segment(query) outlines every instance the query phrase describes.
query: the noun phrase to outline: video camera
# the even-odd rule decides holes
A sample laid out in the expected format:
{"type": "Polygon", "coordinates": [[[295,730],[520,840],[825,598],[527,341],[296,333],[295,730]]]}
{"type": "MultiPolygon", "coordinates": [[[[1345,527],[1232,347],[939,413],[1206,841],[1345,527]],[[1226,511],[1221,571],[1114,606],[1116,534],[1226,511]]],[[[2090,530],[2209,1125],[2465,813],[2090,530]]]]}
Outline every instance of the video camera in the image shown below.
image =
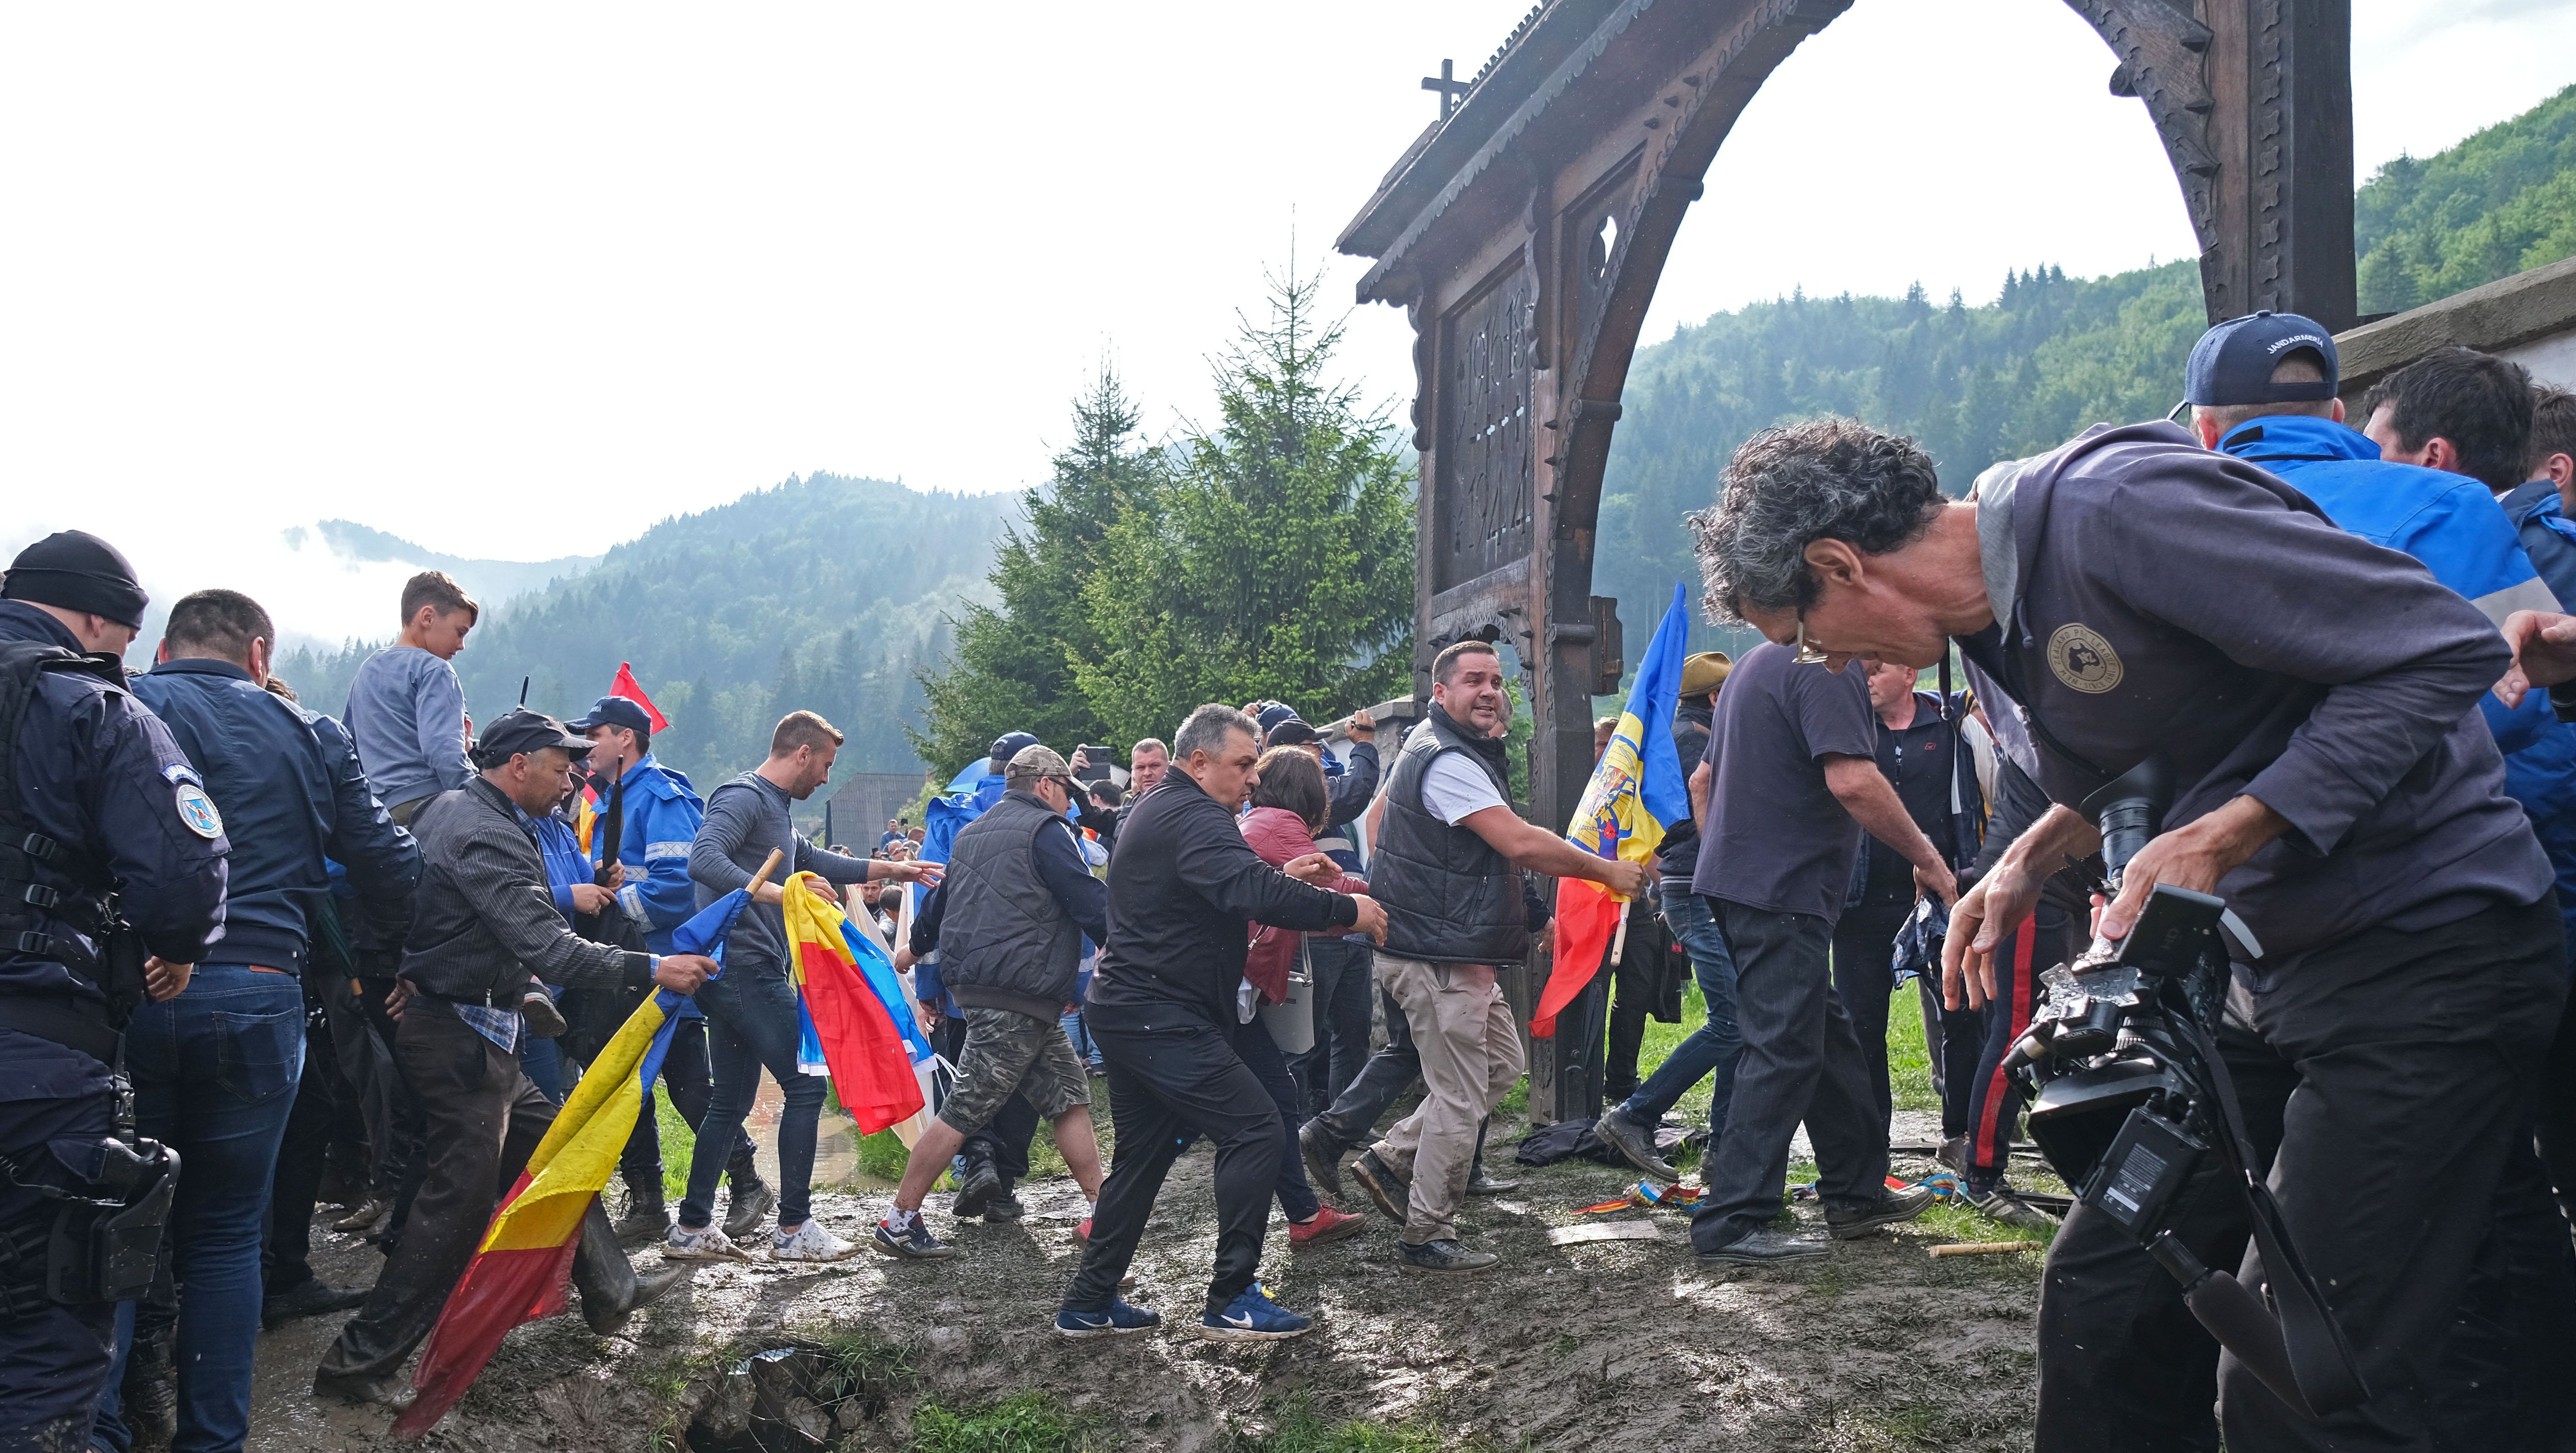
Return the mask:
{"type": "MultiPolygon", "coordinates": [[[[2214,1038],[2228,982],[2230,951],[2221,926],[2234,924],[2221,897],[2158,883],[2127,936],[2115,942],[2097,936],[2082,954],[2041,976],[2043,1002],[2005,1064],[2035,1090],[2028,1117],[2031,1138],[2082,1205],[2115,1221],[2178,1280],[2193,1315],[2285,1403],[2311,1417],[2357,1404],[2368,1397],[2348,1342],[2294,1248],[2277,1205],[2253,1165],[2240,1105],[2214,1038]],[[2172,1228],[2178,1198],[2213,1155],[2244,1198],[2273,1308],[2228,1273],[2205,1266],[2172,1228]]],[[[2157,833],[2174,793],[2174,765],[2158,754],[2086,799],[2081,808],[2102,830],[2105,895],[2116,896],[2127,866],[2157,833]]],[[[2243,953],[2258,956],[2248,937],[2240,935],[2243,953]]]]}

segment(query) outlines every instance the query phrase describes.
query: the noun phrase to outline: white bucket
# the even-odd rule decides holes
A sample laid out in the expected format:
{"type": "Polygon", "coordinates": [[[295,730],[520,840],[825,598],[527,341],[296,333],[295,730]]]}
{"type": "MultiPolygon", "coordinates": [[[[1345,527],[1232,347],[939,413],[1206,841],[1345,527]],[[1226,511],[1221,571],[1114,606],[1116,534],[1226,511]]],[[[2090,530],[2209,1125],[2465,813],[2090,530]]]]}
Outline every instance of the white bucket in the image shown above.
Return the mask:
{"type": "Polygon", "coordinates": [[[1315,1045],[1313,987],[1311,975],[1293,970],[1286,979],[1286,1002],[1274,1005],[1265,1004],[1258,1011],[1263,1028],[1283,1054],[1292,1057],[1310,1052],[1315,1045]]]}

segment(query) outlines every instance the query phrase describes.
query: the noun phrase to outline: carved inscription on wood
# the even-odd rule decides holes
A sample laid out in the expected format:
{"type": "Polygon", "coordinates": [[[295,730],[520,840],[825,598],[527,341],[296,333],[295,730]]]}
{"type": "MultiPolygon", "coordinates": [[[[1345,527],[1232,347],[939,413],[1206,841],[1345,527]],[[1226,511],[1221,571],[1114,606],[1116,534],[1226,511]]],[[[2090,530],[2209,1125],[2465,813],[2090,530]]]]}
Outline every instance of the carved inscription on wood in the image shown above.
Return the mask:
{"type": "Polygon", "coordinates": [[[1437,458],[1435,590],[1458,585],[1528,555],[1532,544],[1532,431],[1529,347],[1533,304],[1531,279],[1517,272],[1453,310],[1443,322],[1440,431],[1437,458]]]}

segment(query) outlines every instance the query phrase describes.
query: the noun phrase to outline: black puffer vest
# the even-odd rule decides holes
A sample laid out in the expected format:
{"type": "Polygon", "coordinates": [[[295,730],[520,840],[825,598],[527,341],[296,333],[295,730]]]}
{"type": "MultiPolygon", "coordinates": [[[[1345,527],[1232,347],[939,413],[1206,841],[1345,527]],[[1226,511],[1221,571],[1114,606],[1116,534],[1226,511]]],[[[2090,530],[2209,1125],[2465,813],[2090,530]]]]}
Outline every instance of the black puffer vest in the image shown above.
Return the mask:
{"type": "Polygon", "coordinates": [[[1392,771],[1380,837],[1369,867],[1370,888],[1388,915],[1387,954],[1428,961],[1504,965],[1525,959],[1530,941],[1520,871],[1468,828],[1451,825],[1425,809],[1423,780],[1437,757],[1461,752],[1485,771],[1506,801],[1510,796],[1503,744],[1469,737],[1436,705],[1424,723],[1407,738],[1392,771]]]}
{"type": "Polygon", "coordinates": [[[962,1006],[1006,1009],[1052,1021],[1077,994],[1081,932],[1034,869],[1035,835],[1065,821],[1030,791],[1012,790],[956,835],[948,864],[940,936],[941,979],[962,1006]]]}

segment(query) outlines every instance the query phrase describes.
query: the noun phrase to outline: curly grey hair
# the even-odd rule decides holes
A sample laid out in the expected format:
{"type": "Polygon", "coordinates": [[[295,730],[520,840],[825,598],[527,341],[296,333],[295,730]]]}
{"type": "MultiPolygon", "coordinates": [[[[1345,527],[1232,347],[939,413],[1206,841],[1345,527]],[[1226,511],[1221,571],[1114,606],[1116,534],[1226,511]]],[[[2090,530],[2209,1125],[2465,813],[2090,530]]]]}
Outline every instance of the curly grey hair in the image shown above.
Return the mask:
{"type": "Polygon", "coordinates": [[[1240,731],[1250,736],[1257,747],[1261,734],[1253,718],[1236,708],[1220,703],[1210,703],[1194,709],[1183,721],[1173,739],[1170,755],[1176,762],[1185,761],[1195,752],[1203,751],[1213,755],[1222,750],[1230,733],[1240,731]]]}
{"type": "Polygon", "coordinates": [[[1807,608],[1819,589],[1802,552],[1814,541],[1831,537],[1870,555],[1884,554],[1922,536],[1946,502],[1932,461],[1910,438],[1886,433],[1849,418],[1825,417],[1759,431],[1738,448],[1726,468],[1720,501],[1714,508],[1688,516],[1704,580],[1706,608],[1719,621],[1742,621],[1745,607],[1771,612],[1807,608]]]}

